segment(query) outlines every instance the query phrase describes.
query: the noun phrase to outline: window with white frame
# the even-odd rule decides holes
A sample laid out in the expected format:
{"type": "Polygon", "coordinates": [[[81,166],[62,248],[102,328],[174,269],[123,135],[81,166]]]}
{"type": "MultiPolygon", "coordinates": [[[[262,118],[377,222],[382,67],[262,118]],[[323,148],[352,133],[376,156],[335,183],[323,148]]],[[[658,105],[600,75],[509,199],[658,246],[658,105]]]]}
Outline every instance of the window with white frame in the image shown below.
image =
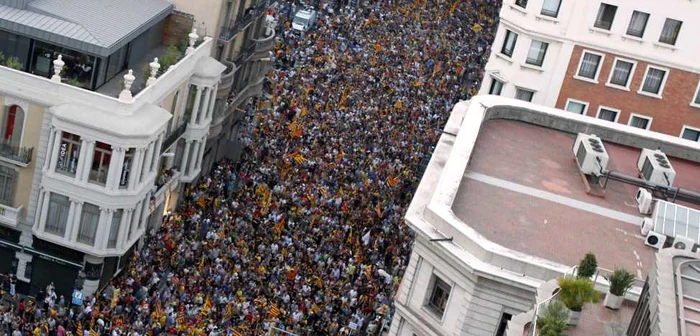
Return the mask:
{"type": "Polygon", "coordinates": [[[527,7],[528,0],[516,0],[514,4],[520,7],[525,8],[527,7]]]}
{"type": "Polygon", "coordinates": [[[610,30],[614,20],[616,12],[618,7],[617,6],[604,3],[601,3],[594,25],[594,27],[605,30],[610,30]]]}
{"type": "Polygon", "coordinates": [[[692,103],[695,105],[699,105],[700,107],[700,84],[699,82],[697,89],[696,87],[696,92],[692,103]]]}
{"type": "Polygon", "coordinates": [[[18,174],[13,168],[2,166],[0,166],[0,204],[6,205],[12,207],[14,202],[15,189],[16,189],[18,174]]]}
{"type": "Polygon", "coordinates": [[[639,91],[655,95],[661,95],[665,82],[667,75],[667,71],[662,69],[656,68],[648,65],[642,86],[639,91]]]}
{"type": "Polygon", "coordinates": [[[669,18],[668,17],[665,21],[659,40],[659,42],[672,45],[675,45],[682,25],[682,21],[677,20],[669,18]]]}
{"type": "Polygon", "coordinates": [[[555,18],[559,16],[558,15],[560,8],[561,4],[561,0],[544,0],[542,8],[540,14],[543,15],[553,17],[555,18]]]}
{"type": "Polygon", "coordinates": [[[573,112],[579,114],[585,114],[586,110],[587,110],[588,104],[584,102],[570,99],[568,99],[567,102],[565,109],[566,111],[573,112]]]}
{"type": "Polygon", "coordinates": [[[81,137],[77,135],[66,132],[62,132],[60,141],[56,171],[64,175],[75,176],[78,164],[81,142],[81,137]]]}
{"type": "Polygon", "coordinates": [[[48,200],[44,200],[49,202],[48,212],[46,216],[45,232],[57,235],[63,237],[65,233],[68,220],[68,216],[70,208],[70,199],[66,196],[51,192],[48,200]]]}
{"type": "Polygon", "coordinates": [[[509,57],[512,57],[515,47],[517,42],[518,34],[513,32],[509,30],[506,30],[506,32],[503,44],[501,51],[501,53],[509,57]]]}
{"type": "Polygon", "coordinates": [[[630,126],[647,130],[650,128],[652,120],[651,118],[635,114],[631,114],[628,124],[630,126]]]}
{"type": "Polygon", "coordinates": [[[443,315],[446,308],[449,297],[451,290],[451,286],[446,282],[436,275],[434,273],[432,276],[432,288],[429,289],[429,297],[427,303],[427,307],[439,316],[441,317],[443,315]]]}
{"type": "Polygon", "coordinates": [[[508,323],[512,318],[512,314],[511,314],[504,312],[501,315],[501,316],[495,336],[505,336],[508,323]]]}
{"type": "Polygon", "coordinates": [[[521,88],[516,88],[516,92],[515,99],[531,102],[532,100],[534,95],[534,91],[529,90],[521,88]]]}
{"type": "Polygon", "coordinates": [[[634,36],[640,38],[642,38],[644,34],[648,21],[650,15],[647,13],[635,10],[632,14],[628,28],[626,32],[627,35],[634,36]]]}
{"type": "Polygon", "coordinates": [[[532,40],[529,51],[527,56],[526,63],[537,66],[542,66],[548,47],[548,43],[535,40],[532,40]]]}
{"type": "Polygon", "coordinates": [[[628,88],[635,68],[635,63],[626,60],[616,59],[615,64],[609,78],[609,84],[611,84],[623,87],[628,88]]]}
{"type": "Polygon", "coordinates": [[[100,211],[99,206],[88,203],[84,203],[82,210],[79,232],[78,231],[77,241],[87,245],[94,246],[94,244],[100,217],[100,211]]]}
{"type": "Polygon", "coordinates": [[[613,122],[616,122],[619,114],[619,110],[609,109],[611,108],[600,107],[599,109],[597,118],[613,122]]]}
{"type": "Polygon", "coordinates": [[[109,144],[103,143],[99,141],[95,143],[95,147],[93,155],[93,159],[91,169],[89,175],[88,181],[96,184],[105,185],[107,179],[109,168],[110,163],[112,155],[112,148],[109,144]]]}
{"type": "Polygon", "coordinates": [[[116,248],[117,240],[123,214],[123,209],[119,209],[114,211],[110,228],[107,245],[107,248],[116,248]]]}
{"type": "Polygon", "coordinates": [[[688,127],[689,126],[684,126],[684,127],[681,134],[681,138],[693,141],[700,141],[700,129],[696,129],[688,127]]]}
{"type": "Polygon", "coordinates": [[[497,80],[497,79],[492,77],[491,85],[490,86],[489,90],[489,94],[494,95],[501,95],[504,84],[502,81],[497,80]]]}
{"type": "Polygon", "coordinates": [[[129,178],[131,171],[135,152],[135,148],[129,148],[125,153],[124,161],[122,163],[122,168],[121,175],[119,178],[119,188],[124,189],[128,187],[129,178]]]}
{"type": "Polygon", "coordinates": [[[581,60],[577,74],[578,77],[587,78],[587,79],[596,80],[599,72],[602,61],[603,56],[602,55],[584,51],[581,60]]]}

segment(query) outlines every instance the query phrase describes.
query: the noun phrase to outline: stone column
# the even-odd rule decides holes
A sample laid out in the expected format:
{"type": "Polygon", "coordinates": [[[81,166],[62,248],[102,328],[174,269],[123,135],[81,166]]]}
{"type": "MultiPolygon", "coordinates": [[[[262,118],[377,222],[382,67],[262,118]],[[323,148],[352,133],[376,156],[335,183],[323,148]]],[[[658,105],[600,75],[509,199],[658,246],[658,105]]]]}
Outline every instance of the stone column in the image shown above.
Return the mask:
{"type": "Polygon", "coordinates": [[[195,160],[195,165],[197,165],[198,164],[200,169],[202,168],[203,162],[203,157],[206,147],[206,137],[203,137],[200,143],[200,149],[198,153],[198,157],[196,161],[195,160]]]}
{"type": "Polygon", "coordinates": [[[132,210],[128,209],[123,209],[121,220],[119,226],[119,230],[117,238],[116,248],[119,249],[123,248],[125,241],[129,238],[124,236],[128,235],[127,214],[132,210]]]}
{"type": "Polygon", "coordinates": [[[126,209],[125,212],[126,217],[125,224],[125,232],[126,232],[124,236],[123,244],[127,244],[131,239],[134,231],[132,229],[132,219],[134,211],[134,209],[126,209]]]}
{"type": "Polygon", "coordinates": [[[81,184],[87,182],[93,161],[94,158],[95,140],[83,138],[81,144],[79,159],[80,163],[76,172],[76,177],[81,184]]]}
{"type": "Polygon", "coordinates": [[[38,221],[39,232],[43,233],[45,229],[48,210],[50,198],[50,192],[42,188],[40,191],[40,194],[38,206],[39,212],[36,217],[38,221]]]}
{"type": "Polygon", "coordinates": [[[158,172],[159,171],[158,166],[159,168],[161,150],[163,142],[164,134],[163,132],[158,138],[154,145],[154,152],[152,156],[152,160],[155,160],[155,162],[151,162],[151,166],[154,168],[150,170],[150,173],[158,172]]]}
{"type": "Polygon", "coordinates": [[[212,89],[206,86],[205,90],[204,99],[202,103],[202,110],[199,115],[200,120],[198,120],[198,124],[203,124],[207,120],[209,113],[209,102],[210,104],[212,89]]]}
{"type": "Polygon", "coordinates": [[[84,258],[85,263],[84,270],[86,277],[83,287],[83,292],[84,296],[91,296],[97,291],[103,270],[103,266],[104,258],[100,257],[93,256],[86,254],[84,258]]]}
{"type": "Polygon", "coordinates": [[[141,216],[140,223],[144,223],[144,227],[147,227],[146,219],[147,219],[151,212],[150,206],[150,202],[152,194],[153,193],[149,191],[146,195],[146,197],[143,201],[144,205],[145,208],[146,206],[146,210],[142,212],[141,216]]]}
{"type": "Polygon", "coordinates": [[[118,184],[123,158],[124,149],[116,146],[112,146],[112,157],[108,169],[108,177],[106,182],[106,186],[108,190],[115,189],[118,184]]]}
{"type": "Polygon", "coordinates": [[[193,107],[192,115],[191,116],[190,125],[195,125],[197,122],[199,118],[200,108],[200,104],[202,97],[202,92],[203,88],[198,86],[196,86],[196,92],[195,101],[193,107]]]}
{"type": "Polygon", "coordinates": [[[135,152],[133,160],[131,166],[131,171],[129,177],[128,186],[128,190],[134,190],[136,185],[138,184],[140,174],[141,170],[141,166],[143,162],[144,148],[137,148],[135,152]]]}
{"type": "Polygon", "coordinates": [[[50,162],[49,167],[46,169],[50,171],[55,171],[59,154],[62,132],[59,130],[55,129],[55,132],[53,148],[51,152],[52,153],[50,162]]]}
{"type": "MultiPolygon", "coordinates": [[[[138,202],[136,206],[135,210],[132,216],[131,229],[132,235],[136,235],[139,228],[139,224],[141,212],[142,210],[143,202],[138,202]]],[[[131,240],[134,237],[130,237],[131,240]]]]}
{"type": "Polygon", "coordinates": [[[209,107],[209,119],[211,120],[212,117],[216,107],[215,102],[216,104],[216,92],[218,92],[218,84],[216,84],[213,89],[214,94],[211,95],[211,99],[209,107]]]}
{"type": "Polygon", "coordinates": [[[195,170],[195,163],[197,159],[199,153],[199,149],[200,145],[198,140],[193,143],[192,153],[191,157],[188,163],[188,175],[193,174],[195,170]]]}
{"type": "Polygon", "coordinates": [[[68,240],[72,242],[76,242],[77,238],[80,228],[80,220],[82,215],[82,211],[83,203],[82,201],[71,200],[71,207],[69,211],[68,220],[68,225],[70,229],[65,231],[70,231],[70,234],[68,240]]]}
{"type": "Polygon", "coordinates": [[[180,168],[183,175],[186,175],[188,164],[189,154],[192,143],[192,140],[186,138],[185,142],[186,142],[181,163],[180,168]]]}
{"type": "Polygon", "coordinates": [[[113,217],[114,209],[100,208],[100,218],[98,224],[97,235],[94,246],[101,251],[106,249],[110,233],[112,217],[113,217]]]}
{"type": "Polygon", "coordinates": [[[151,174],[151,166],[153,157],[153,153],[155,146],[155,142],[150,142],[152,143],[149,143],[148,147],[145,153],[145,157],[142,169],[139,177],[140,177],[139,181],[141,182],[145,179],[148,178],[149,174],[151,174]]]}
{"type": "Polygon", "coordinates": [[[27,263],[30,263],[34,257],[30,254],[24,253],[19,251],[15,253],[15,256],[19,261],[16,275],[18,279],[22,281],[29,282],[32,280],[27,278],[26,279],[25,275],[27,263]]]}
{"type": "Polygon", "coordinates": [[[42,170],[47,171],[50,166],[50,163],[55,155],[56,155],[54,152],[56,139],[57,137],[57,130],[52,126],[50,130],[49,137],[49,139],[47,143],[47,152],[42,170]]]}

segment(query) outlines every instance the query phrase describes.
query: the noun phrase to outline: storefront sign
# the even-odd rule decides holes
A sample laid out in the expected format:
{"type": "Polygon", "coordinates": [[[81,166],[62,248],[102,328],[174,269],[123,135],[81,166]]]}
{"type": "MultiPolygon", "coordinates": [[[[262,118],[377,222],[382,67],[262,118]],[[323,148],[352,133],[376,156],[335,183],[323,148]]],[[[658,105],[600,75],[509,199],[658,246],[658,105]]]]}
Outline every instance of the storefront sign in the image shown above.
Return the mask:
{"type": "Polygon", "coordinates": [[[33,240],[33,247],[37,250],[45,253],[50,255],[54,255],[59,258],[62,258],[67,260],[78,264],[82,264],[84,254],[78,251],[55,244],[39,239],[35,237],[33,240]]]}
{"type": "Polygon", "coordinates": [[[102,274],[102,270],[103,264],[94,264],[87,262],[86,261],[83,271],[85,274],[85,278],[88,280],[99,280],[102,274]]]}
{"type": "Polygon", "coordinates": [[[67,152],[67,145],[66,143],[62,143],[60,147],[58,165],[59,169],[63,169],[65,164],[65,159],[67,152]]]}
{"type": "Polygon", "coordinates": [[[59,259],[51,257],[46,255],[40,254],[38,254],[38,257],[45,260],[61,265],[65,265],[67,264],[63,261],[59,259]]]}
{"type": "Polygon", "coordinates": [[[129,170],[130,162],[128,159],[124,161],[122,169],[122,174],[120,180],[120,186],[126,186],[128,182],[129,170]]]}

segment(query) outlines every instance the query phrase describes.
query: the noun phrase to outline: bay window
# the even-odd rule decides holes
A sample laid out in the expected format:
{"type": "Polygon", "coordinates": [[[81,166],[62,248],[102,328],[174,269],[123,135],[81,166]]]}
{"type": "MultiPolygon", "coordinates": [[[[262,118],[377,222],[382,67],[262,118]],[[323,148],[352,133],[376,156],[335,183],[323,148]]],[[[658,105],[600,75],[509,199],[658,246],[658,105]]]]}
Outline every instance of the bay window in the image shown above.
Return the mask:
{"type": "Polygon", "coordinates": [[[105,143],[100,142],[96,142],[95,147],[91,169],[89,175],[89,182],[96,183],[96,184],[105,185],[106,183],[109,170],[109,167],[112,155],[112,151],[111,146],[105,143]]]}
{"type": "Polygon", "coordinates": [[[122,172],[119,178],[119,189],[127,189],[128,185],[129,178],[133,163],[134,154],[135,152],[135,148],[129,148],[125,153],[125,157],[122,166],[122,172]]]}
{"type": "Polygon", "coordinates": [[[82,212],[80,223],[80,226],[77,238],[78,242],[92,246],[94,246],[96,235],[100,217],[100,210],[98,206],[89,203],[85,203],[83,207],[82,212]]]}
{"type": "Polygon", "coordinates": [[[74,177],[77,169],[81,143],[81,137],[72,133],[62,132],[58,156],[56,171],[62,174],[74,177]]]}
{"type": "Polygon", "coordinates": [[[46,220],[45,232],[57,235],[63,237],[65,233],[68,220],[68,216],[70,208],[70,199],[66,196],[51,192],[48,200],[49,204],[46,220]]]}
{"type": "Polygon", "coordinates": [[[108,238],[107,248],[116,248],[117,240],[123,214],[123,210],[119,209],[114,212],[113,215],[108,238]]]}

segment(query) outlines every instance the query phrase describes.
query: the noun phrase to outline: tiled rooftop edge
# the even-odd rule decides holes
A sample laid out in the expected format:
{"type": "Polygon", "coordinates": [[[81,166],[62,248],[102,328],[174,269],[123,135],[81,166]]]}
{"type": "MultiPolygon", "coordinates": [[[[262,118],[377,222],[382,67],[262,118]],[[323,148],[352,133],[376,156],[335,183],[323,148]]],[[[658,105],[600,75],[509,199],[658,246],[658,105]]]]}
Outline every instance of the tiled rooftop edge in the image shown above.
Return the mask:
{"type": "Polygon", "coordinates": [[[0,83],[8,94],[40,104],[50,106],[68,103],[76,103],[102,109],[113,113],[129,115],[144,103],[154,103],[160,101],[178,85],[180,84],[193,73],[198,61],[203,57],[209,57],[213,39],[209,37],[204,37],[204,41],[191,53],[186,55],[166,72],[157,78],[154,84],[145,88],[135,95],[132,102],[121,101],[117,98],[67,84],[55,82],[50,79],[0,65],[0,83]]]}
{"type": "Polygon", "coordinates": [[[438,243],[445,248],[451,249],[469,266],[498,274],[524,284],[552,279],[569,271],[572,265],[564,265],[513,250],[490,241],[455,215],[451,208],[469,162],[483,122],[492,119],[508,119],[535,124],[574,134],[580,132],[595,134],[606,141],[634,147],[662,148],[668,155],[700,162],[700,144],[663,134],[652,132],[541,106],[517,100],[494,96],[478,96],[469,101],[462,101],[455,106],[442,136],[423,179],[433,180],[419,186],[416,196],[428,196],[429,200],[412,205],[406,214],[407,220],[431,238],[453,237],[455,243],[445,242],[438,243]],[[444,148],[445,144],[452,144],[448,150],[444,148]],[[513,274],[519,274],[520,278],[513,278],[513,274]],[[459,129],[455,139],[450,133],[454,134],[459,129]],[[445,165],[442,170],[438,165],[445,165]],[[430,188],[429,192],[421,189],[430,188]]]}

